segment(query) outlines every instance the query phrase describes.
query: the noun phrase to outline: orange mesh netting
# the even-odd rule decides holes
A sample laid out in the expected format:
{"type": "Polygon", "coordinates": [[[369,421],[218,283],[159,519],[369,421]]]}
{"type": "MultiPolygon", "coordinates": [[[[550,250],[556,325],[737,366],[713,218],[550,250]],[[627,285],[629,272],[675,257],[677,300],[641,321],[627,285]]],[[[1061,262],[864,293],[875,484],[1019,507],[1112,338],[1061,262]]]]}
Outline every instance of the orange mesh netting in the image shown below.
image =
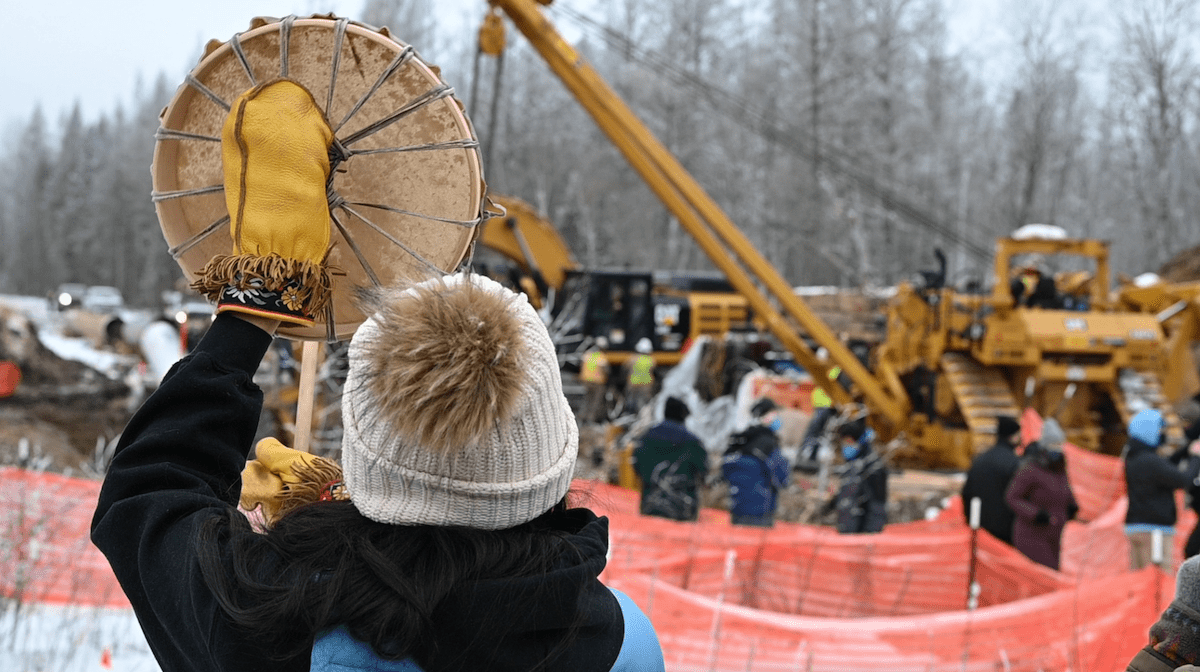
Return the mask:
{"type": "MultiPolygon", "coordinates": [[[[1068,445],[1069,475],[1077,498],[1094,508],[1088,522],[1070,522],[1064,535],[1062,573],[1037,565],[982,530],[977,536],[976,576],[981,588],[978,610],[966,611],[972,540],[958,500],[934,520],[893,525],[877,535],[840,535],[829,528],[780,522],[772,530],[730,526],[728,512],[705,509],[695,524],[638,516],[638,493],[586,480],[575,482],[576,501],[611,519],[611,558],[603,580],[633,597],[652,618],[664,647],[668,670],[912,670],[916,672],[1018,670],[1120,671],[1146,640],[1147,629],[1173,593],[1173,580],[1152,567],[1135,574],[1127,571],[1127,546],[1122,529],[1125,503],[1119,459],[1084,453],[1068,445]]],[[[98,482],[7,468],[0,470],[0,510],[8,543],[0,560],[0,589],[5,595],[35,602],[128,606],[104,558],[86,539],[99,488],[98,482]]],[[[1196,516],[1185,510],[1175,540],[1175,560],[1196,516]]]]}
{"type": "Polygon", "coordinates": [[[97,606],[129,607],[129,603],[116,580],[105,558],[91,543],[89,537],[90,524],[99,493],[100,482],[5,467],[0,469],[0,527],[3,531],[3,547],[0,551],[0,594],[24,602],[97,606]]]}

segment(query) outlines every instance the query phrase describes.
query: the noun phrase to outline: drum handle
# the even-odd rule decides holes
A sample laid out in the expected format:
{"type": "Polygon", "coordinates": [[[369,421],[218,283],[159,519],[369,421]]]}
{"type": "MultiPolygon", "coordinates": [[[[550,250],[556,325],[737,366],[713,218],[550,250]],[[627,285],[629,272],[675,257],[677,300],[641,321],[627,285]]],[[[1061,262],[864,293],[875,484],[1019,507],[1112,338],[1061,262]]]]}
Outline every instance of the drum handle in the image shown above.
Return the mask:
{"type": "Polygon", "coordinates": [[[294,435],[294,449],[303,452],[310,452],[312,424],[315,396],[315,385],[319,360],[323,352],[322,343],[315,341],[304,341],[302,348],[302,357],[294,435]]]}

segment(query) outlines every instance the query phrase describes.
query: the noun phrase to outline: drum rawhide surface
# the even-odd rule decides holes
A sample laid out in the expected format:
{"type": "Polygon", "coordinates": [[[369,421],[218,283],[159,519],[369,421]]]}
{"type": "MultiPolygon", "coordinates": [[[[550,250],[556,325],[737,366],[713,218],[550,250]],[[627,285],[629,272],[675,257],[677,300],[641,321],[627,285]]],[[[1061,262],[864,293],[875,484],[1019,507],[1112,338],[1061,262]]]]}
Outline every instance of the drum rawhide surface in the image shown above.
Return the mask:
{"type": "Polygon", "coordinates": [[[315,327],[282,324],[279,335],[301,340],[346,340],[365,318],[354,306],[355,288],[429,277],[456,269],[468,254],[483,221],[485,192],[477,139],[451,88],[442,82],[436,69],[423,62],[412,47],[394,40],[388,33],[332,15],[307,18],[255,19],[248,30],[223,43],[213,42],[162,114],[153,161],[153,199],[168,248],[191,282],[212,257],[231,252],[230,219],[222,187],[221,129],[234,98],[257,84],[284,77],[304,84],[324,111],[337,137],[330,157],[335,164],[329,193],[331,242],[328,264],[334,269],[331,319],[319,316],[315,327]]]}

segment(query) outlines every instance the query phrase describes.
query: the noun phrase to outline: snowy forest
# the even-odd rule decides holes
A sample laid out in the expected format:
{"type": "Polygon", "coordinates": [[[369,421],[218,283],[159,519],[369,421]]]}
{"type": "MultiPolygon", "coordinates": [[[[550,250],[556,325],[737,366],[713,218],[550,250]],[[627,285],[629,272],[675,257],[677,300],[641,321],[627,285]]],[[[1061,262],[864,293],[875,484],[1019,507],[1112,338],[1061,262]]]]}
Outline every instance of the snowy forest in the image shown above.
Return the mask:
{"type": "MultiPolygon", "coordinates": [[[[1016,2],[1010,22],[996,27],[1009,45],[1002,68],[952,49],[943,0],[612,0],[584,13],[562,0],[545,11],[773,263],[795,285],[875,286],[893,284],[933,265],[933,248],[942,247],[951,259],[951,282],[986,277],[994,239],[1030,222],[1059,225],[1073,236],[1111,240],[1115,270],[1132,275],[1149,270],[1200,241],[1200,90],[1195,52],[1198,0],[1131,0],[1111,4],[1109,33],[1078,30],[1078,17],[1055,2],[1016,2]]],[[[483,145],[490,190],[526,199],[551,218],[585,267],[711,269],[707,260],[512,26],[499,79],[493,58],[476,59],[475,25],[451,32],[439,25],[435,0],[368,0],[358,20],[385,26],[438,66],[469,110],[483,145]]],[[[168,255],[150,199],[150,165],[158,116],[179,83],[160,76],[130,95],[129,102],[90,121],[78,111],[39,111],[9,128],[0,150],[11,169],[0,174],[0,292],[42,295],[63,281],[115,285],[134,303],[154,306],[162,290],[175,288],[182,274],[168,255]]]]}

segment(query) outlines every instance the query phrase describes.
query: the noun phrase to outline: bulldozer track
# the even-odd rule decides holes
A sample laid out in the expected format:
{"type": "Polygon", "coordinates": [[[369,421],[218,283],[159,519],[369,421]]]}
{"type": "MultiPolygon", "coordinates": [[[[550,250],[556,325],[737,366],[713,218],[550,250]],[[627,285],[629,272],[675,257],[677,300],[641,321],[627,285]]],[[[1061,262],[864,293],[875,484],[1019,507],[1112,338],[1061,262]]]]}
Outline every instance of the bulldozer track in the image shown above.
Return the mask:
{"type": "Polygon", "coordinates": [[[1160,378],[1153,373],[1126,369],[1121,371],[1118,381],[1121,394],[1115,396],[1117,408],[1126,426],[1137,412],[1148,408],[1158,410],[1162,413],[1166,427],[1167,443],[1173,446],[1181,446],[1184,440],[1183,423],[1171,402],[1165,396],[1160,378]]]}
{"type": "Polygon", "coordinates": [[[956,402],[971,433],[973,453],[978,453],[995,443],[996,418],[1004,415],[1018,417],[1020,412],[1005,380],[998,369],[986,369],[961,353],[947,353],[942,356],[941,363],[956,402]]]}

